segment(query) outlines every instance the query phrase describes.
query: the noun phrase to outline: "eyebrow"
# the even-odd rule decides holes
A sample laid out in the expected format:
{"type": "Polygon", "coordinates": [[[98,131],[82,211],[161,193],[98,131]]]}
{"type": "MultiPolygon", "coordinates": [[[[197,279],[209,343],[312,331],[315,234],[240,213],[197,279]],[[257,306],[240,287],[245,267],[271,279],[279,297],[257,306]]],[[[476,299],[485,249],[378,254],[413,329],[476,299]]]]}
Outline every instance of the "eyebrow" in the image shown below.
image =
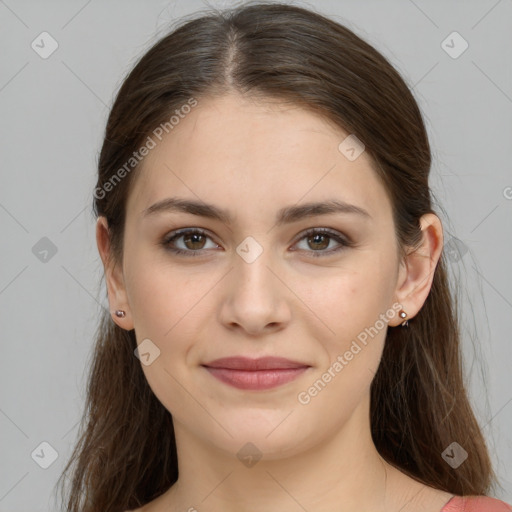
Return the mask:
{"type": "MultiPolygon", "coordinates": [[[[282,208],[277,212],[276,219],[276,225],[279,226],[295,222],[310,217],[339,213],[350,214],[355,214],[367,219],[371,219],[371,215],[364,209],[358,206],[336,199],[332,199],[320,202],[312,202],[299,205],[293,205],[282,208]]],[[[159,213],[166,212],[178,212],[191,214],[220,221],[226,224],[231,224],[232,220],[232,216],[229,211],[221,208],[215,205],[193,200],[175,197],[170,197],[157,202],[142,211],[143,218],[159,213]]]]}

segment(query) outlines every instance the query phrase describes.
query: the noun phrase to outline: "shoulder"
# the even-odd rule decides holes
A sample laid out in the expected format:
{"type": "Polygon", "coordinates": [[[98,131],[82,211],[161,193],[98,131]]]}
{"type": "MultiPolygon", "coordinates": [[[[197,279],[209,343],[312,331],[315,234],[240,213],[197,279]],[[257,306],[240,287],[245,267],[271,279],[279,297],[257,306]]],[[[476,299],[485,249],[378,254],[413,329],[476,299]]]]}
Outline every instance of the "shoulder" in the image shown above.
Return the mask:
{"type": "Polygon", "coordinates": [[[500,500],[485,496],[454,496],[443,508],[440,512],[512,512],[512,506],[500,500]]]}

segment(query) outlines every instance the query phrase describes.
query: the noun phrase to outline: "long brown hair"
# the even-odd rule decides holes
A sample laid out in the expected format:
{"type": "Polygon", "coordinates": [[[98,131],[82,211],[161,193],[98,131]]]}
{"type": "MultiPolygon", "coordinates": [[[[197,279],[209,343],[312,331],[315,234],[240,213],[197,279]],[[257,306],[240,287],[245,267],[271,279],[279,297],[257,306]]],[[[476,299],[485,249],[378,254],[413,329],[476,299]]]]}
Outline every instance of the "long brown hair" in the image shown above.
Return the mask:
{"type": "MultiPolygon", "coordinates": [[[[310,109],[362,141],[392,202],[397,244],[403,255],[407,247],[417,247],[421,239],[419,218],[433,210],[429,178],[431,151],[422,115],[409,87],[387,59],[345,26],[309,10],[290,5],[253,3],[229,11],[207,13],[182,23],[147,51],[122,83],[109,116],[98,166],[98,178],[94,196],[94,214],[108,219],[113,261],[121,264],[126,203],[138,165],[127,171],[126,164],[158,126],[167,122],[173,113],[191,100],[233,91],[275,99],[310,109]],[[122,179],[112,179],[124,167],[122,179]]],[[[381,363],[371,387],[371,430],[377,450],[389,463],[427,485],[459,495],[486,494],[495,479],[486,445],[467,397],[463,381],[457,303],[450,289],[444,253],[435,270],[432,288],[422,309],[406,328],[389,328],[381,363]],[[443,459],[442,452],[455,440],[470,454],[467,460],[455,470],[443,459]]],[[[77,443],[60,480],[73,468],[66,506],[69,512],[123,511],[141,506],[165,492],[179,478],[172,417],[151,391],[133,350],[137,347],[134,331],[123,330],[114,323],[108,311],[104,310],[97,330],[88,383],[86,406],[77,443]]]]}

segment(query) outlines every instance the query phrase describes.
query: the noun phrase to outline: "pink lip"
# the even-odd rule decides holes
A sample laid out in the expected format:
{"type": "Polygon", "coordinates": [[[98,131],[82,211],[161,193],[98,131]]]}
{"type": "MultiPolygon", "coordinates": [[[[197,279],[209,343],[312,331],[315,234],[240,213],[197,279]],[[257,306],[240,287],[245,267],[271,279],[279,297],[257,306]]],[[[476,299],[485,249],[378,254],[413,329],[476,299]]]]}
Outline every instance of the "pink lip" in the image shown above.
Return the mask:
{"type": "Polygon", "coordinates": [[[232,357],[228,358],[222,358],[203,365],[213,376],[223,382],[239,389],[252,390],[263,390],[273,388],[293,380],[310,367],[308,365],[282,358],[274,357],[265,357],[257,359],[251,359],[243,357],[232,357]]]}

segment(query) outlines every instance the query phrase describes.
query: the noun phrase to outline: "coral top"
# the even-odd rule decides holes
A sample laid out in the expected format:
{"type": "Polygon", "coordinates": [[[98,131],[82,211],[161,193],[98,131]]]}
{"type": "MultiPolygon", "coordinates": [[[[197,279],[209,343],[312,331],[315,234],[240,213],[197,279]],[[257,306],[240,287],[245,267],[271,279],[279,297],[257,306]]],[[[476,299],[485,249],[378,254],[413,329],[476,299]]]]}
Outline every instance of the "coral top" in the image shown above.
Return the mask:
{"type": "Polygon", "coordinates": [[[440,512],[512,512],[512,506],[504,502],[497,499],[484,496],[467,496],[463,497],[459,496],[454,496],[447,502],[440,512]]]}

